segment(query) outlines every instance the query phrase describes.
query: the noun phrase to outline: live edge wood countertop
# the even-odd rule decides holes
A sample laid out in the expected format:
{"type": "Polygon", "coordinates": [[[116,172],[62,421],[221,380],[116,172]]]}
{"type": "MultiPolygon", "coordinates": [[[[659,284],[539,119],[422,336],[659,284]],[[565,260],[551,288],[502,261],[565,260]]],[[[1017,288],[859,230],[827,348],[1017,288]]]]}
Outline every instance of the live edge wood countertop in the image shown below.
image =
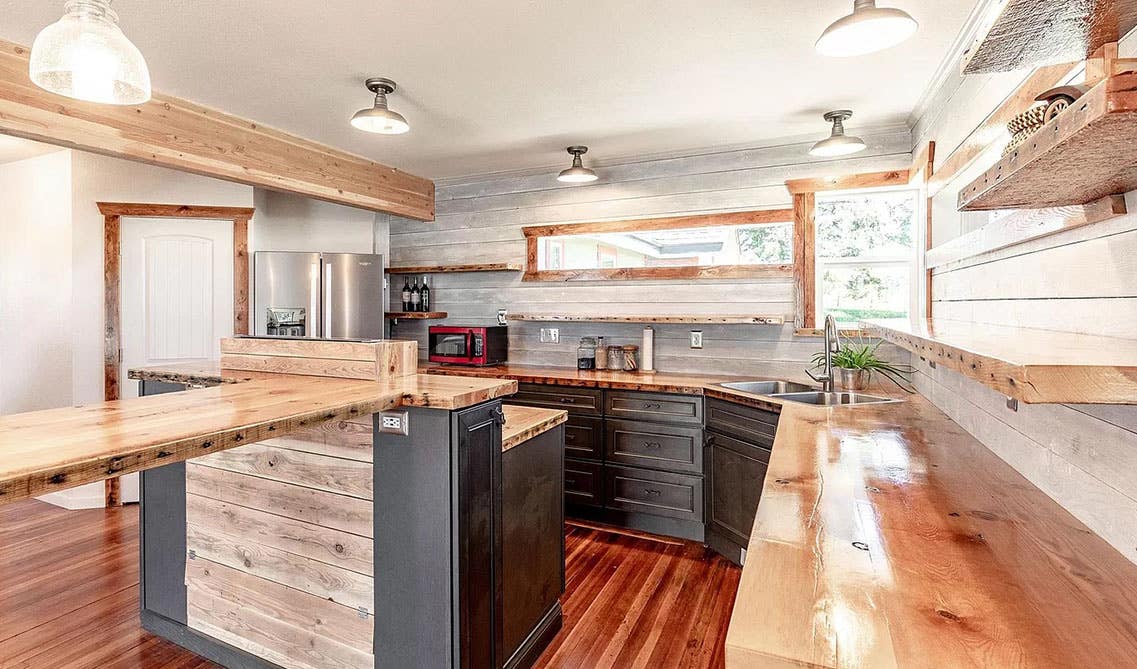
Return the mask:
{"type": "MultiPolygon", "coordinates": [[[[239,372],[232,375],[216,371],[217,376],[232,383],[175,393],[18,414],[0,417],[0,504],[195,457],[278,436],[313,423],[368,414],[402,406],[455,409],[515,393],[517,385],[514,381],[417,375],[375,382],[307,376],[239,372]]],[[[177,371],[201,380],[214,372],[198,369],[177,371]]]]}
{"type": "MultiPolygon", "coordinates": [[[[1137,567],[919,395],[890,394],[906,401],[892,404],[828,408],[791,404],[715,386],[724,379],[662,373],[634,375],[555,368],[508,366],[495,374],[522,381],[700,394],[782,412],[726,641],[726,668],[805,667],[953,668],[966,667],[1137,667],[1137,567]]],[[[471,371],[427,367],[420,372],[463,374],[471,371]]],[[[478,376],[495,375],[494,368],[471,370],[478,376]]]]}

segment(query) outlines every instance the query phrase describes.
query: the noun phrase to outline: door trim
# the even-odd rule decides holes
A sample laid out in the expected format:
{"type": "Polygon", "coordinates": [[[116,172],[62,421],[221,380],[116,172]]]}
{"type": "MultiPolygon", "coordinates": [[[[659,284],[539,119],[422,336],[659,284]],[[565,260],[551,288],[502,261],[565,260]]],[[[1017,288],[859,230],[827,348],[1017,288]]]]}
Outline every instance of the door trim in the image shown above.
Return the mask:
{"type": "MultiPolygon", "coordinates": [[[[248,224],[254,214],[255,208],[136,203],[96,202],[100,212],[104,217],[104,400],[119,400],[121,353],[121,306],[120,301],[121,279],[120,253],[121,249],[121,217],[214,219],[231,221],[233,225],[233,283],[234,289],[233,302],[234,334],[248,334],[249,282],[248,243],[248,224]]],[[[118,477],[105,480],[105,506],[121,506],[121,498],[118,477]]]]}

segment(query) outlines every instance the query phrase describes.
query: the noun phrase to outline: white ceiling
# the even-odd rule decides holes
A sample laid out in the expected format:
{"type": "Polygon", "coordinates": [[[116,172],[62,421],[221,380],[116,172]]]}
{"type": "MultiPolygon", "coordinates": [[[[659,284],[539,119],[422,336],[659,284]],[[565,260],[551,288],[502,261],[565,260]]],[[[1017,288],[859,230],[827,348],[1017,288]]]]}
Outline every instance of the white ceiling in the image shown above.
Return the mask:
{"type": "MultiPolygon", "coordinates": [[[[585,161],[731,146],[760,145],[778,138],[824,135],[828,129],[819,116],[830,108],[851,108],[857,112],[848,126],[851,132],[904,123],[975,4],[975,0],[881,0],[881,5],[903,7],[922,24],[915,38],[891,51],[849,60],[824,58],[811,45],[829,23],[852,9],[853,0],[508,0],[407,2],[403,0],[115,0],[122,27],[148,59],[155,89],[234,113],[431,178],[569,164],[564,146],[580,142],[592,148],[585,161]],[[408,118],[412,132],[396,137],[367,135],[348,126],[349,116],[372,101],[361,81],[368,76],[388,76],[400,83],[390,105],[408,118]]],[[[39,29],[61,16],[63,0],[0,0],[0,37],[29,45],[39,29]]]]}

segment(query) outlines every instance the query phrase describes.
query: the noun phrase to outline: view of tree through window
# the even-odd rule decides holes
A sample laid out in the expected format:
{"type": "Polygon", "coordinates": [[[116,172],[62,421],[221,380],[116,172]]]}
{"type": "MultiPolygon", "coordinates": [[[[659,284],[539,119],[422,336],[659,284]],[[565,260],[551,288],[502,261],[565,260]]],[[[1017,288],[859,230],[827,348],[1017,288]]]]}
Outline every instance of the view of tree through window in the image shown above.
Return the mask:
{"type": "Polygon", "coordinates": [[[844,325],[853,325],[865,318],[907,318],[911,308],[913,262],[915,258],[914,220],[916,215],[916,191],[855,193],[818,198],[816,203],[817,303],[818,320],[831,313],[844,325]]]}

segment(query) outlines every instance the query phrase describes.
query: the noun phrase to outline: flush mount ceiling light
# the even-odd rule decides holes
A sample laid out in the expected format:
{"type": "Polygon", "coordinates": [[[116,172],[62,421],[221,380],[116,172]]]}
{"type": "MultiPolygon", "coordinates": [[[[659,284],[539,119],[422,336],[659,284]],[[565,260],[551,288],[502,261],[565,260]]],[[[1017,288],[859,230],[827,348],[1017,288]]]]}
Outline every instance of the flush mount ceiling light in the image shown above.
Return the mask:
{"type": "Polygon", "coordinates": [[[65,13],[60,20],[44,28],[34,40],[30,55],[29,74],[32,81],[45,90],[72,98],[91,102],[121,105],[142,104],[151,98],[151,84],[147,65],[141,53],[119,28],[117,15],[110,7],[110,0],[68,0],[65,4],[65,13]]]}
{"type": "Polygon", "coordinates": [[[571,167],[560,172],[557,178],[558,181],[566,183],[586,183],[594,181],[598,178],[596,174],[593,170],[583,167],[581,156],[589,150],[586,146],[571,146],[566,149],[569,154],[573,156],[573,161],[571,167]]]}
{"type": "Polygon", "coordinates": [[[853,13],[838,20],[829,26],[815,44],[816,50],[823,55],[837,57],[857,56],[883,50],[898,45],[917,31],[918,24],[910,15],[900,9],[876,7],[876,0],[855,0],[853,13]]]}
{"type": "Polygon", "coordinates": [[[849,110],[836,110],[825,113],[823,117],[826,121],[832,123],[832,131],[830,137],[817,143],[810,149],[809,154],[816,157],[832,157],[848,155],[862,151],[867,147],[864,141],[858,137],[845,135],[843,122],[851,117],[853,113],[849,110]]]}
{"type": "Polygon", "coordinates": [[[409,124],[402,115],[388,108],[387,95],[394,92],[397,86],[393,80],[381,77],[366,79],[365,84],[366,88],[375,94],[374,107],[357,111],[351,119],[351,124],[356,128],[367,132],[392,135],[406,133],[409,129],[409,124]]]}

